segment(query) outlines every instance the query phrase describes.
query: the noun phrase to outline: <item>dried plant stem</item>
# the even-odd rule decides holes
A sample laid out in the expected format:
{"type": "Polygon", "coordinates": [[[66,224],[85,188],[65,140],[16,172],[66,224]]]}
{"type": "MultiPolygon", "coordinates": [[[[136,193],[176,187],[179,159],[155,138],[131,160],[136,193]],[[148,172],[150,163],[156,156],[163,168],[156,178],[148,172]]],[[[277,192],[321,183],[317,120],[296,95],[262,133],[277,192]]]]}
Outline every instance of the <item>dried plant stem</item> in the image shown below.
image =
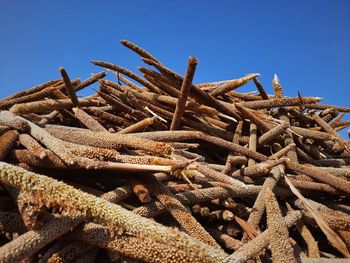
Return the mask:
{"type": "Polygon", "coordinates": [[[316,180],[327,184],[346,193],[350,194],[350,182],[330,174],[324,171],[320,170],[319,171],[316,167],[308,166],[289,161],[286,161],[286,166],[290,169],[295,171],[301,174],[305,174],[316,180]]]}
{"type": "Polygon", "coordinates": [[[210,92],[211,95],[215,97],[219,96],[238,88],[242,86],[250,81],[260,75],[255,73],[253,74],[249,74],[246,76],[239,79],[232,80],[214,89],[210,92]]]}
{"type": "Polygon", "coordinates": [[[197,221],[191,214],[188,208],[183,205],[177,198],[154,177],[152,175],[148,175],[146,181],[146,183],[149,189],[163,205],[174,217],[176,219],[189,235],[215,248],[219,249],[220,247],[216,242],[197,221]]]}
{"type": "Polygon", "coordinates": [[[27,134],[20,134],[19,138],[19,142],[34,155],[40,159],[44,159],[47,156],[45,150],[34,138],[27,134]]]}
{"type": "Polygon", "coordinates": [[[282,158],[278,160],[269,160],[265,162],[239,169],[232,174],[233,177],[244,176],[248,176],[252,177],[261,176],[268,174],[272,168],[282,163],[284,163],[285,160],[282,158]]]}
{"type": "Polygon", "coordinates": [[[340,112],[350,112],[350,108],[348,107],[337,106],[325,104],[315,103],[306,103],[308,104],[304,104],[303,107],[311,109],[323,110],[327,109],[332,108],[340,112]]]}
{"type": "Polygon", "coordinates": [[[126,127],[130,125],[130,122],[124,118],[120,117],[105,111],[96,107],[90,107],[85,109],[88,113],[93,115],[97,117],[102,120],[107,121],[114,124],[115,125],[120,125],[124,127],[124,126],[126,127]]]}
{"type": "MultiPolygon", "coordinates": [[[[264,183],[261,190],[258,195],[255,201],[251,212],[247,221],[250,225],[252,225],[256,230],[258,227],[260,222],[265,211],[265,195],[267,190],[273,191],[275,188],[282,175],[280,172],[284,170],[282,165],[278,166],[280,167],[276,167],[272,168],[271,172],[269,177],[265,179],[264,183]]],[[[242,239],[242,242],[246,243],[248,240],[248,236],[245,232],[242,239]]]]}
{"type": "Polygon", "coordinates": [[[68,130],[60,129],[54,126],[50,126],[45,129],[56,137],[63,140],[71,142],[76,143],[97,147],[113,149],[123,146],[144,150],[148,152],[159,153],[157,154],[167,155],[171,154],[173,149],[168,144],[162,143],[125,134],[118,134],[118,135],[105,132],[98,132],[74,130],[68,130]]]}
{"type": "Polygon", "coordinates": [[[274,78],[272,82],[272,83],[274,90],[274,97],[277,98],[282,98],[284,97],[282,87],[280,83],[279,84],[279,80],[277,74],[274,74],[274,78]]]}
{"type": "Polygon", "coordinates": [[[196,58],[192,57],[190,57],[188,61],[188,64],[186,72],[182,83],[181,90],[181,94],[178,100],[175,111],[173,119],[171,123],[170,130],[175,130],[179,129],[181,121],[182,116],[185,110],[185,107],[188,95],[189,95],[197,64],[198,63],[196,58]]]}
{"type": "Polygon", "coordinates": [[[155,116],[150,118],[149,117],[142,120],[123,129],[117,132],[117,134],[125,134],[138,132],[143,130],[152,125],[159,120],[159,118],[155,116]]]}
{"type": "Polygon", "coordinates": [[[297,224],[297,229],[303,238],[306,243],[307,247],[308,255],[310,258],[319,258],[319,249],[316,241],[309,230],[306,225],[302,224],[297,224]]]}
{"type": "MultiPolygon", "coordinates": [[[[253,123],[251,123],[250,126],[250,132],[249,143],[248,148],[253,151],[257,151],[257,126],[253,123]]],[[[254,159],[249,159],[248,162],[248,166],[251,166],[255,164],[256,163],[254,159]]]]}
{"type": "MultiPolygon", "coordinates": [[[[256,237],[247,243],[242,246],[230,256],[234,257],[233,258],[239,257],[237,258],[242,258],[246,260],[252,258],[262,251],[263,249],[268,247],[270,243],[270,229],[267,229],[256,237]]],[[[300,211],[293,211],[289,213],[283,218],[283,219],[287,228],[289,228],[293,226],[298,221],[301,219],[301,215],[300,211]]]]}
{"type": "Polygon", "coordinates": [[[115,71],[116,71],[127,76],[132,79],[133,79],[141,84],[153,92],[160,94],[161,94],[161,90],[157,87],[148,81],[142,78],[130,71],[122,67],[115,65],[111,63],[100,61],[91,61],[93,64],[101,67],[115,71]]]}
{"type": "Polygon", "coordinates": [[[188,140],[199,139],[218,146],[229,150],[250,158],[260,161],[267,161],[268,157],[258,152],[251,151],[251,150],[237,144],[228,142],[228,141],[212,136],[210,136],[198,131],[159,131],[155,132],[136,133],[133,136],[151,139],[159,141],[179,141],[188,140]]]}
{"type": "Polygon", "coordinates": [[[29,126],[27,122],[18,117],[14,117],[11,113],[5,111],[1,111],[0,114],[0,124],[5,126],[9,128],[17,130],[21,132],[28,132],[29,128],[29,126]]]}
{"type": "Polygon", "coordinates": [[[74,108],[72,109],[75,115],[75,117],[89,129],[93,131],[101,131],[108,132],[101,124],[89,115],[86,112],[79,108],[74,108]]]}
{"type": "Polygon", "coordinates": [[[91,195],[75,189],[63,183],[47,177],[39,175],[5,163],[0,163],[0,181],[5,184],[32,192],[35,186],[35,193],[43,199],[45,195],[50,197],[50,201],[59,204],[71,205],[77,209],[85,212],[93,217],[114,227],[121,227],[126,231],[140,236],[147,236],[164,244],[168,244],[198,256],[204,262],[237,262],[234,258],[228,259],[226,254],[207,245],[191,238],[187,235],[180,232],[176,233],[161,225],[152,221],[135,215],[119,206],[95,197],[91,195]]]}
{"type": "MultiPolygon", "coordinates": [[[[187,192],[181,193],[176,194],[176,197],[182,204],[187,205],[197,203],[201,203],[211,201],[215,199],[233,197],[242,197],[255,196],[260,192],[261,187],[257,186],[248,186],[244,188],[233,186],[228,187],[227,185],[224,187],[220,186],[201,189],[195,190],[187,192]]],[[[145,205],[135,209],[133,212],[142,216],[147,217],[154,217],[162,213],[165,209],[163,205],[159,202],[152,202],[145,205]]]]}
{"type": "Polygon", "coordinates": [[[320,127],[328,133],[332,135],[338,139],[342,145],[349,147],[350,147],[342,137],[327,123],[318,115],[316,113],[313,117],[317,124],[321,126],[320,127]]]}
{"type": "Polygon", "coordinates": [[[259,92],[262,99],[266,100],[270,99],[269,98],[264,88],[258,79],[259,78],[254,77],[256,78],[253,78],[253,80],[259,92]]]}
{"type": "Polygon", "coordinates": [[[31,88],[18,92],[14,94],[3,99],[1,100],[9,100],[17,98],[28,95],[34,93],[35,93],[44,89],[51,86],[62,84],[62,80],[53,80],[46,82],[31,88]]]}
{"type": "MultiPolygon", "coordinates": [[[[11,107],[10,111],[15,114],[19,115],[20,114],[34,113],[45,112],[51,110],[58,110],[69,109],[73,107],[74,106],[70,99],[62,99],[56,100],[52,99],[48,99],[46,100],[42,100],[25,103],[23,103],[17,104],[11,107]]],[[[84,99],[79,101],[79,105],[82,107],[91,106],[97,106],[101,105],[101,102],[95,100],[85,99],[84,99]]]]}
{"type": "Polygon", "coordinates": [[[247,118],[258,127],[261,132],[264,133],[270,130],[272,127],[258,117],[250,110],[246,108],[240,104],[236,104],[235,106],[245,118],[247,118]]]}
{"type": "Polygon", "coordinates": [[[104,72],[100,72],[96,74],[92,74],[92,76],[85,80],[75,87],[74,91],[76,92],[81,90],[88,86],[89,86],[94,83],[105,77],[107,74],[104,72]]]}
{"type": "Polygon", "coordinates": [[[140,47],[133,43],[127,40],[121,40],[120,43],[124,45],[126,47],[133,51],[142,57],[142,58],[146,58],[151,59],[157,62],[158,60],[146,51],[140,47]]]}
{"type": "MultiPolygon", "coordinates": [[[[321,100],[321,98],[315,97],[306,97],[301,99],[299,98],[279,98],[264,100],[252,101],[246,102],[242,102],[241,105],[250,109],[265,109],[263,108],[269,109],[273,107],[280,107],[295,106],[302,105],[306,107],[305,103],[306,104],[309,105],[309,103],[316,103],[321,100]]],[[[318,105],[320,104],[316,104],[314,105],[318,105]]]]}
{"type": "Polygon", "coordinates": [[[12,149],[18,139],[19,135],[17,131],[15,130],[11,130],[4,133],[4,134],[0,136],[0,161],[6,160],[5,159],[8,154],[12,149]]]}
{"type": "Polygon", "coordinates": [[[227,248],[231,250],[236,250],[244,244],[240,241],[226,234],[223,234],[219,231],[215,229],[211,228],[206,228],[209,233],[221,244],[222,244],[227,248]]]}
{"type": "Polygon", "coordinates": [[[69,216],[54,217],[42,227],[40,229],[28,231],[12,241],[0,247],[0,261],[6,263],[18,262],[25,257],[34,253],[39,250],[46,245],[60,236],[69,231],[76,226],[81,221],[77,219],[82,217],[80,214],[75,216],[69,216]]]}
{"type": "Polygon", "coordinates": [[[141,238],[126,234],[121,234],[113,235],[109,229],[103,226],[93,223],[88,223],[78,227],[74,232],[74,237],[98,247],[106,248],[111,251],[136,259],[142,260],[148,262],[190,262],[197,263],[201,262],[197,256],[193,254],[165,244],[159,243],[147,237],[141,238]]]}
{"type": "MultiPolygon", "coordinates": [[[[198,87],[194,85],[192,85],[190,95],[192,98],[197,99],[205,105],[213,107],[219,111],[225,114],[233,117],[238,120],[240,119],[239,115],[233,110],[222,103],[209,94],[202,90],[198,87]]],[[[183,79],[180,75],[161,64],[148,59],[143,59],[144,62],[153,66],[154,66],[160,71],[166,75],[181,83],[182,83],[183,79]]]]}
{"type": "Polygon", "coordinates": [[[272,252],[272,257],[274,262],[279,262],[283,263],[288,262],[295,262],[292,247],[289,241],[289,235],[287,226],[283,219],[280,208],[277,201],[275,196],[271,190],[267,189],[265,193],[265,202],[267,217],[267,225],[269,230],[270,248],[272,252]]]}
{"type": "Polygon", "coordinates": [[[64,83],[73,105],[75,106],[73,107],[77,107],[79,106],[79,102],[76,96],[75,91],[73,87],[69,77],[67,73],[63,67],[60,67],[59,70],[63,79],[64,83]]]}
{"type": "Polygon", "coordinates": [[[75,163],[74,157],[62,143],[61,140],[58,139],[49,134],[48,132],[31,122],[26,120],[23,118],[18,116],[16,117],[12,117],[15,118],[27,123],[30,129],[30,135],[32,136],[39,141],[49,149],[51,150],[58,156],[66,163],[69,165],[71,165],[75,163]]]}
{"type": "Polygon", "coordinates": [[[258,144],[261,146],[268,144],[273,141],[288,128],[289,125],[287,123],[283,123],[279,125],[265,133],[260,136],[258,140],[258,144]]]}
{"type": "MultiPolygon", "coordinates": [[[[39,100],[48,97],[52,96],[54,90],[59,90],[64,88],[66,84],[62,84],[56,87],[56,86],[47,87],[40,91],[20,97],[4,101],[0,103],[0,109],[6,109],[12,106],[12,105],[39,100]]],[[[80,81],[78,80],[74,80],[73,79],[72,84],[76,84],[80,81]]]]}

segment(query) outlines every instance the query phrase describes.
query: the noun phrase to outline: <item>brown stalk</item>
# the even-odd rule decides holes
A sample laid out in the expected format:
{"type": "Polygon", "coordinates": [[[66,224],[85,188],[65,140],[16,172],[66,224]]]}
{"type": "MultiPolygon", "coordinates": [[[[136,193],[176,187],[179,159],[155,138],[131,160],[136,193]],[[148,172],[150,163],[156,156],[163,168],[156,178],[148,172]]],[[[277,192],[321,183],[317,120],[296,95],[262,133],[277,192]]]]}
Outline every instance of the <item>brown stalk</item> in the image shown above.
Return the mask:
{"type": "Polygon", "coordinates": [[[17,131],[15,130],[11,130],[4,133],[4,134],[0,136],[0,159],[1,161],[5,160],[5,159],[10,151],[11,151],[18,139],[19,135],[17,131]]]}
{"type": "MultiPolygon", "coordinates": [[[[280,165],[280,166],[272,168],[271,173],[270,171],[270,176],[266,178],[263,185],[261,190],[258,195],[255,201],[251,212],[247,221],[250,225],[251,225],[256,229],[258,229],[258,227],[265,211],[266,206],[265,199],[266,192],[267,190],[274,191],[275,188],[281,177],[283,172],[284,172],[283,166],[280,165]]],[[[248,236],[245,232],[242,239],[244,243],[248,242],[248,236]]]]}
{"type": "Polygon", "coordinates": [[[274,80],[273,78],[272,83],[274,90],[274,97],[277,98],[282,98],[284,97],[282,87],[280,83],[279,84],[279,80],[277,74],[274,74],[274,80]]]}
{"type": "MultiPolygon", "coordinates": [[[[242,246],[231,255],[230,257],[235,258],[235,257],[242,258],[246,260],[252,258],[258,254],[264,249],[268,247],[271,241],[270,238],[270,229],[267,229],[259,235],[258,236],[242,246]]],[[[289,213],[283,218],[283,219],[287,227],[290,228],[294,225],[301,219],[301,215],[300,211],[294,211],[289,213]]]]}
{"type": "Polygon", "coordinates": [[[235,106],[244,117],[247,118],[257,126],[262,133],[264,133],[268,131],[272,128],[271,125],[268,124],[259,118],[250,110],[240,104],[236,104],[235,106]]]}
{"type": "Polygon", "coordinates": [[[115,134],[104,132],[94,132],[86,130],[87,131],[58,129],[51,126],[46,128],[51,134],[60,139],[70,142],[97,147],[113,149],[117,149],[123,146],[139,149],[163,155],[170,155],[173,150],[168,144],[162,143],[125,134],[115,134]]]}
{"type": "MultiPolygon", "coordinates": [[[[233,117],[239,120],[240,118],[238,114],[230,108],[221,103],[221,102],[205,92],[198,87],[194,85],[192,85],[190,95],[192,98],[197,99],[205,105],[213,107],[219,111],[225,114],[233,117]]],[[[154,66],[163,73],[164,73],[170,77],[175,78],[173,79],[182,83],[183,79],[180,75],[174,72],[162,65],[153,61],[151,61],[147,59],[143,59],[143,61],[150,65],[154,66]]]]}
{"type": "Polygon", "coordinates": [[[34,93],[38,92],[50,86],[53,86],[58,84],[62,84],[62,80],[50,80],[50,81],[43,83],[31,88],[15,93],[14,94],[3,99],[1,99],[1,101],[5,100],[9,100],[21,97],[34,93]]]}
{"type": "Polygon", "coordinates": [[[283,219],[281,211],[278,203],[275,196],[271,190],[267,189],[265,193],[265,200],[267,219],[267,225],[269,230],[270,248],[272,252],[272,258],[274,262],[296,262],[296,259],[294,257],[292,247],[289,241],[289,235],[287,225],[283,219]]]}
{"type": "Polygon", "coordinates": [[[117,132],[119,134],[125,134],[138,132],[146,129],[147,127],[152,125],[159,120],[159,118],[155,116],[150,118],[149,117],[142,120],[123,129],[117,132]]]}
{"type": "Polygon", "coordinates": [[[259,137],[258,142],[259,146],[263,146],[273,141],[280,135],[289,127],[288,123],[283,123],[279,125],[270,130],[263,134],[259,137]]]}
{"type": "Polygon", "coordinates": [[[102,120],[107,121],[116,125],[120,125],[124,127],[126,127],[130,125],[130,122],[124,118],[121,117],[105,111],[99,108],[95,107],[91,107],[84,109],[90,114],[91,114],[102,120]]]}
{"type": "MultiPolygon", "coordinates": [[[[20,103],[13,106],[10,109],[11,112],[17,115],[29,113],[37,113],[44,112],[52,110],[60,110],[73,108],[72,100],[68,99],[58,100],[50,99],[46,99],[48,100],[41,100],[25,103],[20,103]]],[[[102,103],[96,100],[85,99],[79,101],[79,105],[82,107],[91,106],[100,106],[101,104],[102,103]]]]}
{"type": "Polygon", "coordinates": [[[107,130],[97,121],[88,114],[83,110],[77,107],[76,107],[72,109],[74,113],[76,118],[86,127],[92,131],[94,131],[107,132],[107,130]]]}
{"type": "Polygon", "coordinates": [[[214,89],[210,92],[210,95],[216,97],[224,94],[238,88],[244,85],[253,79],[260,75],[261,74],[257,74],[253,73],[255,74],[249,74],[244,77],[230,81],[214,89]]]}
{"type": "MultiPolygon", "coordinates": [[[[303,107],[307,107],[306,106],[305,104],[309,105],[309,103],[315,103],[321,100],[321,98],[315,97],[305,97],[301,100],[298,98],[278,98],[266,100],[251,101],[247,102],[242,102],[241,104],[245,107],[249,108],[250,109],[269,109],[275,107],[279,107],[296,106],[303,105],[303,107]]],[[[314,104],[317,105],[319,104],[314,104]]]]}
{"type": "Polygon", "coordinates": [[[149,81],[145,80],[132,72],[122,67],[115,65],[111,63],[100,61],[91,61],[92,64],[121,73],[138,82],[153,92],[161,94],[161,90],[157,87],[151,83],[149,81]]]}
{"type": "Polygon", "coordinates": [[[63,67],[60,67],[59,70],[63,79],[64,83],[65,83],[65,87],[69,95],[73,105],[75,106],[73,107],[79,107],[79,102],[76,96],[75,91],[73,87],[69,77],[67,73],[63,67]]]}
{"type": "MultiPolygon", "coordinates": [[[[248,148],[253,151],[257,151],[257,126],[253,123],[251,123],[250,126],[250,134],[248,148]]],[[[253,159],[249,159],[248,162],[248,166],[251,166],[255,164],[255,160],[253,159]]]]}
{"type": "Polygon", "coordinates": [[[45,159],[45,158],[47,155],[44,148],[37,142],[34,138],[27,134],[20,134],[19,137],[19,142],[35,156],[39,158],[40,159],[45,159]]]}
{"type": "Polygon", "coordinates": [[[269,98],[264,88],[258,79],[259,78],[254,77],[256,78],[253,78],[253,80],[259,92],[262,99],[266,100],[270,99],[269,98]]]}
{"type": "Polygon", "coordinates": [[[221,248],[216,242],[205,230],[194,218],[189,210],[166,188],[154,177],[152,175],[148,175],[146,181],[146,185],[147,183],[149,189],[164,206],[174,217],[189,234],[193,237],[210,245],[215,248],[221,248]]]}
{"type": "Polygon", "coordinates": [[[139,55],[143,58],[146,58],[151,59],[155,61],[159,61],[158,60],[146,51],[140,47],[133,43],[127,40],[121,40],[120,43],[124,45],[126,47],[133,51],[139,55]]]}
{"type": "Polygon", "coordinates": [[[191,89],[192,83],[196,68],[197,64],[198,63],[196,58],[192,57],[190,57],[188,61],[188,64],[186,72],[182,83],[181,90],[181,94],[177,102],[174,114],[174,116],[171,123],[170,130],[175,130],[179,129],[181,121],[182,116],[185,110],[186,101],[191,89]]]}
{"type": "MultiPolygon", "coordinates": [[[[64,88],[66,84],[62,84],[58,86],[53,86],[47,87],[43,89],[40,91],[30,94],[20,97],[8,100],[1,103],[0,104],[0,109],[6,109],[16,104],[29,102],[36,101],[43,98],[51,96],[54,90],[59,89],[59,90],[64,88]]],[[[80,82],[78,81],[80,80],[73,80],[72,83],[73,85],[80,82]]]]}
{"type": "Polygon", "coordinates": [[[346,181],[328,173],[318,169],[316,167],[308,166],[289,161],[286,161],[286,166],[290,169],[302,174],[305,174],[316,180],[327,184],[346,193],[350,193],[350,182],[346,181]]]}

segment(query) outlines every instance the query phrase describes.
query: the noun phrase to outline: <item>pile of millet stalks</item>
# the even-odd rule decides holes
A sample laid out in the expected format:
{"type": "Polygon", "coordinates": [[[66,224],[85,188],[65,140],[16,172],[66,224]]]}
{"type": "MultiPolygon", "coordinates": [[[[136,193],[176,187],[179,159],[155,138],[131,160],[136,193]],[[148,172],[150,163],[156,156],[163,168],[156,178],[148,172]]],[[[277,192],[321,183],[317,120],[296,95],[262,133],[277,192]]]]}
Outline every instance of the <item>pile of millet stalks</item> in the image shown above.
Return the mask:
{"type": "Polygon", "coordinates": [[[0,226],[1,232],[0,262],[284,262],[349,262],[350,238],[350,143],[337,133],[350,124],[342,119],[350,108],[320,104],[318,97],[286,97],[276,75],[272,82],[274,94],[269,96],[258,79],[259,74],[250,74],[238,79],[196,84],[192,83],[198,61],[193,57],[189,58],[186,73],[181,75],[168,68],[143,49],[124,39],[122,44],[137,54],[148,67],[140,67],[138,74],[109,62],[91,61],[104,70],[82,81],[70,78],[64,68],[60,68],[60,79],[50,81],[0,100],[0,226]],[[95,94],[81,99],[77,92],[95,83],[99,83],[95,94]],[[241,93],[235,90],[249,82],[255,83],[257,92],[241,93]],[[116,81],[105,80],[107,74],[116,81]]]}

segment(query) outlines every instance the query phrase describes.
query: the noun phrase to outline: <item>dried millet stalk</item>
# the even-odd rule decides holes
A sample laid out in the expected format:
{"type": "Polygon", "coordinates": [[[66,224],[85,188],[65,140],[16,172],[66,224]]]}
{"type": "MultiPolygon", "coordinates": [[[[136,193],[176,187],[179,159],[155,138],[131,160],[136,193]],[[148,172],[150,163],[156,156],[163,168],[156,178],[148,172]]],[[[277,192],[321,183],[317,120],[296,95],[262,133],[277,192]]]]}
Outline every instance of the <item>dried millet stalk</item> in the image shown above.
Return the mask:
{"type": "Polygon", "coordinates": [[[115,252],[137,259],[143,260],[147,262],[201,262],[199,254],[198,256],[168,245],[156,242],[152,239],[145,237],[142,238],[127,234],[118,234],[113,236],[110,232],[110,229],[103,226],[92,223],[87,223],[77,228],[74,232],[74,237],[88,243],[99,247],[106,248],[111,251],[115,252]]]}
{"type": "Polygon", "coordinates": [[[69,231],[74,227],[80,222],[77,218],[82,217],[81,215],[74,216],[70,215],[71,216],[64,216],[54,217],[42,227],[34,231],[35,230],[28,231],[12,241],[0,247],[0,261],[6,263],[17,262],[27,256],[32,254],[39,250],[52,241],[69,231]]]}
{"type": "Polygon", "coordinates": [[[19,142],[34,155],[40,159],[44,159],[47,155],[44,148],[37,142],[34,138],[27,134],[20,134],[19,137],[19,142]]]}
{"type": "Polygon", "coordinates": [[[160,119],[159,118],[155,116],[153,117],[149,117],[142,120],[123,129],[117,132],[117,134],[126,134],[138,132],[144,130],[149,126],[151,126],[156,122],[160,119]]]}
{"type": "MultiPolygon", "coordinates": [[[[244,260],[246,260],[252,258],[262,251],[264,249],[268,247],[270,243],[270,231],[271,230],[267,229],[266,230],[250,241],[242,246],[231,255],[234,259],[236,257],[240,258],[244,258],[244,260]]],[[[302,215],[301,215],[300,211],[293,211],[289,213],[283,218],[283,219],[287,227],[290,228],[300,220],[302,215]]]]}
{"type": "Polygon", "coordinates": [[[190,57],[188,63],[187,69],[182,83],[181,90],[181,94],[178,100],[174,114],[174,116],[171,123],[170,130],[175,130],[179,129],[181,123],[181,119],[183,114],[185,110],[185,107],[188,95],[189,95],[191,87],[197,64],[198,63],[196,58],[192,57],[190,57]]]}
{"type": "MultiPolygon", "coordinates": [[[[5,184],[25,190],[34,192],[39,197],[50,196],[49,200],[45,200],[46,202],[59,204],[67,206],[71,206],[88,214],[100,221],[107,223],[111,226],[116,228],[121,227],[126,231],[141,236],[147,236],[164,244],[168,244],[196,255],[204,262],[237,262],[237,259],[228,259],[226,254],[218,250],[216,250],[205,244],[194,240],[187,235],[180,232],[172,232],[166,227],[147,219],[138,216],[118,206],[75,189],[72,187],[45,176],[39,175],[5,163],[0,163],[0,181],[5,184]]],[[[6,248],[2,251],[8,251],[6,248]]],[[[1,255],[1,250],[4,246],[0,250],[1,255]]]]}
{"type": "Polygon", "coordinates": [[[107,129],[106,129],[97,121],[89,115],[83,110],[79,108],[74,108],[72,109],[73,111],[75,116],[84,126],[93,131],[102,131],[107,132],[107,129]]]}
{"type": "Polygon", "coordinates": [[[74,106],[74,107],[78,107],[79,105],[79,103],[70,79],[67,73],[63,67],[60,67],[59,70],[63,79],[64,83],[65,83],[65,87],[74,106]]]}
{"type": "Polygon", "coordinates": [[[277,98],[282,98],[284,97],[282,87],[280,83],[279,84],[279,80],[277,74],[274,74],[274,80],[273,78],[272,83],[274,90],[274,97],[277,98]]]}
{"type": "Polygon", "coordinates": [[[118,135],[105,132],[94,132],[86,130],[81,131],[79,130],[69,130],[59,129],[52,126],[44,128],[54,136],[58,138],[69,142],[82,144],[97,147],[113,149],[116,149],[123,146],[139,149],[163,155],[170,155],[173,150],[170,146],[164,143],[156,142],[151,140],[140,138],[125,134],[118,134],[118,135]]]}
{"type": "Polygon", "coordinates": [[[27,228],[27,229],[32,230],[36,229],[43,224],[43,222],[45,219],[46,215],[46,211],[44,205],[36,202],[35,197],[28,192],[24,191],[20,191],[18,195],[17,200],[18,209],[22,217],[24,223],[27,228]]]}
{"type": "Polygon", "coordinates": [[[77,258],[84,253],[89,251],[95,247],[79,241],[75,241],[62,249],[53,254],[48,258],[47,263],[57,263],[70,262],[77,258]]]}
{"type": "Polygon", "coordinates": [[[286,161],[286,167],[290,169],[302,174],[305,174],[316,180],[327,184],[348,194],[350,193],[350,182],[346,180],[341,179],[335,176],[321,170],[317,169],[317,167],[308,166],[289,161],[286,161]]]}
{"type": "Polygon", "coordinates": [[[8,100],[20,97],[34,93],[40,91],[45,88],[51,86],[57,85],[58,84],[62,84],[62,80],[53,80],[43,83],[31,88],[18,92],[10,96],[3,99],[1,100],[8,100]]]}
{"type": "MultiPolygon", "coordinates": [[[[16,104],[10,108],[11,112],[17,115],[21,114],[45,112],[51,110],[58,110],[69,109],[75,106],[73,104],[70,99],[44,99],[46,100],[42,100],[30,102],[26,103],[16,104]]],[[[84,99],[79,101],[79,105],[82,107],[91,106],[100,106],[102,103],[96,100],[88,99],[84,99]]]]}
{"type": "MultiPolygon", "coordinates": [[[[258,195],[255,201],[248,219],[247,222],[255,228],[257,229],[265,211],[265,195],[267,190],[273,191],[274,190],[284,171],[283,166],[282,168],[281,165],[273,168],[272,169],[270,173],[270,176],[266,178],[263,185],[261,190],[258,195]]],[[[245,232],[242,239],[244,243],[248,241],[248,236],[245,232]]]]}
{"type": "Polygon", "coordinates": [[[275,196],[271,190],[267,189],[265,193],[265,200],[267,219],[267,226],[269,230],[270,248],[272,252],[272,258],[274,262],[282,262],[280,263],[289,262],[295,262],[292,247],[289,241],[289,235],[287,226],[283,218],[277,201],[275,196]]]}
{"type": "Polygon", "coordinates": [[[4,133],[4,134],[0,136],[0,161],[3,161],[14,146],[17,141],[19,137],[19,135],[17,131],[15,130],[11,130],[4,133]]]}
{"type": "MultiPolygon", "coordinates": [[[[52,96],[55,90],[59,90],[65,88],[65,84],[63,84],[56,87],[56,86],[47,87],[44,89],[40,91],[24,96],[5,101],[3,101],[0,105],[0,109],[7,109],[13,105],[18,104],[35,101],[38,100],[48,97],[52,96]]],[[[79,80],[73,80],[72,83],[73,85],[79,83],[79,80]]]]}
{"type": "Polygon", "coordinates": [[[164,206],[174,217],[180,224],[189,235],[215,248],[219,249],[220,247],[215,241],[205,230],[191,214],[188,208],[183,205],[177,198],[154,177],[152,175],[148,175],[145,181],[148,188],[151,192],[164,206]]]}
{"type": "Polygon", "coordinates": [[[258,76],[260,76],[260,74],[253,73],[255,74],[248,74],[247,76],[227,82],[224,84],[219,86],[211,91],[210,92],[211,95],[215,97],[219,96],[238,88],[242,86],[258,76]]]}
{"type": "Polygon", "coordinates": [[[115,71],[116,71],[127,76],[132,79],[133,79],[138,82],[145,87],[150,90],[156,93],[161,94],[161,90],[157,87],[148,81],[142,78],[130,71],[124,68],[117,65],[115,65],[111,63],[100,61],[91,61],[92,64],[108,69],[115,71]]]}

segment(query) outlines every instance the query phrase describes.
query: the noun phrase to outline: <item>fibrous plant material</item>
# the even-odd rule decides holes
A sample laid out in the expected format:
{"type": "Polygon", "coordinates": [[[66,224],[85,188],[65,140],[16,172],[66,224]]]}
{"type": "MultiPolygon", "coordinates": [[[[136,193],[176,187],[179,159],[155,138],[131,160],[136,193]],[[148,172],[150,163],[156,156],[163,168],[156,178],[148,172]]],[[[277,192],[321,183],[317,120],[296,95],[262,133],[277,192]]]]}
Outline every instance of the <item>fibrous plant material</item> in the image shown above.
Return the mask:
{"type": "Polygon", "coordinates": [[[181,90],[181,94],[176,105],[176,107],[173,119],[170,128],[170,130],[177,130],[180,126],[182,116],[185,110],[186,101],[191,88],[194,75],[197,63],[197,62],[196,58],[192,57],[190,57],[188,62],[188,66],[182,83],[181,90]]]}
{"type": "Polygon", "coordinates": [[[270,246],[272,253],[272,258],[274,262],[295,262],[292,247],[289,241],[289,236],[288,229],[283,219],[278,203],[274,194],[271,190],[267,189],[265,193],[265,202],[267,217],[267,226],[269,230],[270,246]]]}
{"type": "Polygon", "coordinates": [[[349,125],[346,115],[350,108],[320,104],[320,97],[287,97],[276,75],[272,83],[273,94],[268,94],[255,73],[237,79],[196,84],[193,80],[198,60],[190,56],[186,73],[182,76],[142,48],[126,40],[121,40],[123,45],[138,55],[149,67],[136,67],[142,74],[137,74],[123,67],[103,61],[92,62],[107,71],[94,74],[82,82],[78,79],[70,80],[66,71],[60,68],[62,79],[50,81],[0,100],[0,183],[0,231],[1,237],[0,262],[32,261],[39,262],[56,261],[101,262],[243,262],[253,259],[264,262],[287,262],[296,259],[306,263],[316,257],[321,262],[327,259],[336,262],[342,257],[349,257],[349,226],[350,162],[349,141],[342,138],[337,132],[349,125]],[[84,98],[78,95],[79,91],[95,83],[98,87],[95,93],[84,98]],[[239,88],[249,82],[254,82],[257,92],[240,93],[239,88]]]}

